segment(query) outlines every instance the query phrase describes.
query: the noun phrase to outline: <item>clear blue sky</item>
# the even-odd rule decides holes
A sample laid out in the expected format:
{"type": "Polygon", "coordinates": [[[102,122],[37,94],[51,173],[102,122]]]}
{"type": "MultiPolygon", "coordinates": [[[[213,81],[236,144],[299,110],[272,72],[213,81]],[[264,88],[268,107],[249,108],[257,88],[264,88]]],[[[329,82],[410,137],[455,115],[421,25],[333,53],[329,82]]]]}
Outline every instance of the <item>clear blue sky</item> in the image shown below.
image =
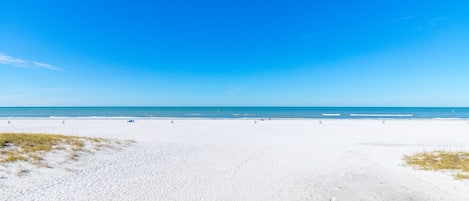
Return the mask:
{"type": "Polygon", "coordinates": [[[42,1],[2,0],[0,8],[0,106],[100,106],[104,105],[165,106],[172,105],[257,106],[261,105],[298,106],[469,106],[469,1],[403,1],[397,0],[369,1],[290,1],[183,1],[179,0],[151,1],[42,1]]]}

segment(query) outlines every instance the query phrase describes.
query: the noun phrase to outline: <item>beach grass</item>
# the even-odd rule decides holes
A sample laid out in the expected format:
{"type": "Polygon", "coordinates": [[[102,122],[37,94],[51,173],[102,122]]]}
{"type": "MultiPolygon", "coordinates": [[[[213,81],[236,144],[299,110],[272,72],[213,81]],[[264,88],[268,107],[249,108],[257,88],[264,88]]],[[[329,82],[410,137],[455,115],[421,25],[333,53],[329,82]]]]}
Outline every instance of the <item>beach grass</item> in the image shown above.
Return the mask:
{"type": "Polygon", "coordinates": [[[435,151],[416,153],[412,155],[403,157],[406,162],[406,164],[423,170],[448,171],[446,170],[456,171],[455,179],[469,179],[469,152],[464,152],[462,151],[454,152],[437,150],[439,151],[435,151]]]}
{"type": "Polygon", "coordinates": [[[78,152],[86,151],[85,145],[90,144],[95,146],[108,141],[107,139],[84,137],[61,135],[42,134],[20,133],[0,133],[0,164],[10,163],[19,161],[23,161],[38,165],[45,165],[41,162],[44,158],[45,154],[52,151],[61,151],[70,152],[71,158],[76,158],[78,152]]]}

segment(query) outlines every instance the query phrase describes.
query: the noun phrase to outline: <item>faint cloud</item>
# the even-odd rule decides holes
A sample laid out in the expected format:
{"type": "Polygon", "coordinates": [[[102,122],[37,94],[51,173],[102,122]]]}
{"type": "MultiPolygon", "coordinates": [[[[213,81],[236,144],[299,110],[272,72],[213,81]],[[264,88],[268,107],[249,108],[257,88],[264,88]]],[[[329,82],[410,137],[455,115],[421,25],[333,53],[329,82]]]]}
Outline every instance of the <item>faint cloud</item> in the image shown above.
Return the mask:
{"type": "Polygon", "coordinates": [[[404,16],[406,17],[402,17],[394,19],[394,21],[398,22],[403,21],[409,20],[414,18],[414,16],[404,16]]]}
{"type": "Polygon", "coordinates": [[[428,24],[432,25],[437,23],[442,22],[447,20],[447,18],[443,17],[434,17],[436,18],[432,18],[427,21],[428,23],[428,24]]]}
{"type": "Polygon", "coordinates": [[[62,69],[53,65],[42,62],[25,60],[25,59],[16,58],[3,53],[0,53],[0,64],[3,64],[8,65],[13,67],[26,68],[32,68],[39,69],[52,70],[57,71],[62,69]]]}
{"type": "Polygon", "coordinates": [[[61,70],[61,69],[55,66],[45,63],[34,61],[32,63],[43,68],[51,70],[61,70]]]}
{"type": "Polygon", "coordinates": [[[16,66],[21,66],[26,64],[27,62],[24,60],[8,56],[8,55],[1,53],[0,54],[0,63],[3,64],[11,65],[16,66]]]}

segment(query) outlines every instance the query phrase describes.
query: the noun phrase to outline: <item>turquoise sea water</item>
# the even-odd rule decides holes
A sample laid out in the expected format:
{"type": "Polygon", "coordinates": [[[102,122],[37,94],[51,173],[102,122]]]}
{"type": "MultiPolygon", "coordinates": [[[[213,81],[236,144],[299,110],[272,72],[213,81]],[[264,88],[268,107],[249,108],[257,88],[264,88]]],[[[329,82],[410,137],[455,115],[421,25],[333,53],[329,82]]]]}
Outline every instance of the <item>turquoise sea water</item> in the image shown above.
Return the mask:
{"type": "Polygon", "coordinates": [[[347,119],[379,119],[383,118],[398,119],[411,119],[415,118],[419,119],[450,118],[469,118],[469,108],[417,107],[0,107],[0,118],[221,118],[305,118],[347,119]]]}

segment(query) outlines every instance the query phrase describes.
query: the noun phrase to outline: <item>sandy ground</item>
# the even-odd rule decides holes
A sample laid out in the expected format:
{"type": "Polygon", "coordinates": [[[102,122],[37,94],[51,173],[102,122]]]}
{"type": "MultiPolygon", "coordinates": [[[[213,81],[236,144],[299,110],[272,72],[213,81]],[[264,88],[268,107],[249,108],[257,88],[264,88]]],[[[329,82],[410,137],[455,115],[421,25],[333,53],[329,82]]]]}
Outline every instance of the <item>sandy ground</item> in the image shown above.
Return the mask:
{"type": "Polygon", "coordinates": [[[26,176],[0,178],[0,200],[169,200],[240,201],[310,200],[321,201],[372,201],[440,200],[455,201],[469,200],[469,181],[454,180],[451,173],[414,170],[403,165],[402,155],[428,150],[440,149],[449,150],[469,150],[469,123],[464,120],[386,120],[383,124],[382,120],[322,120],[322,124],[317,120],[278,120],[266,121],[242,120],[175,120],[173,125],[170,120],[138,120],[134,123],[128,123],[124,120],[66,120],[64,124],[58,120],[10,120],[0,120],[0,132],[18,132],[53,133],[99,137],[138,141],[134,145],[121,151],[101,153],[80,159],[69,172],[55,168],[33,171],[26,176]]]}

